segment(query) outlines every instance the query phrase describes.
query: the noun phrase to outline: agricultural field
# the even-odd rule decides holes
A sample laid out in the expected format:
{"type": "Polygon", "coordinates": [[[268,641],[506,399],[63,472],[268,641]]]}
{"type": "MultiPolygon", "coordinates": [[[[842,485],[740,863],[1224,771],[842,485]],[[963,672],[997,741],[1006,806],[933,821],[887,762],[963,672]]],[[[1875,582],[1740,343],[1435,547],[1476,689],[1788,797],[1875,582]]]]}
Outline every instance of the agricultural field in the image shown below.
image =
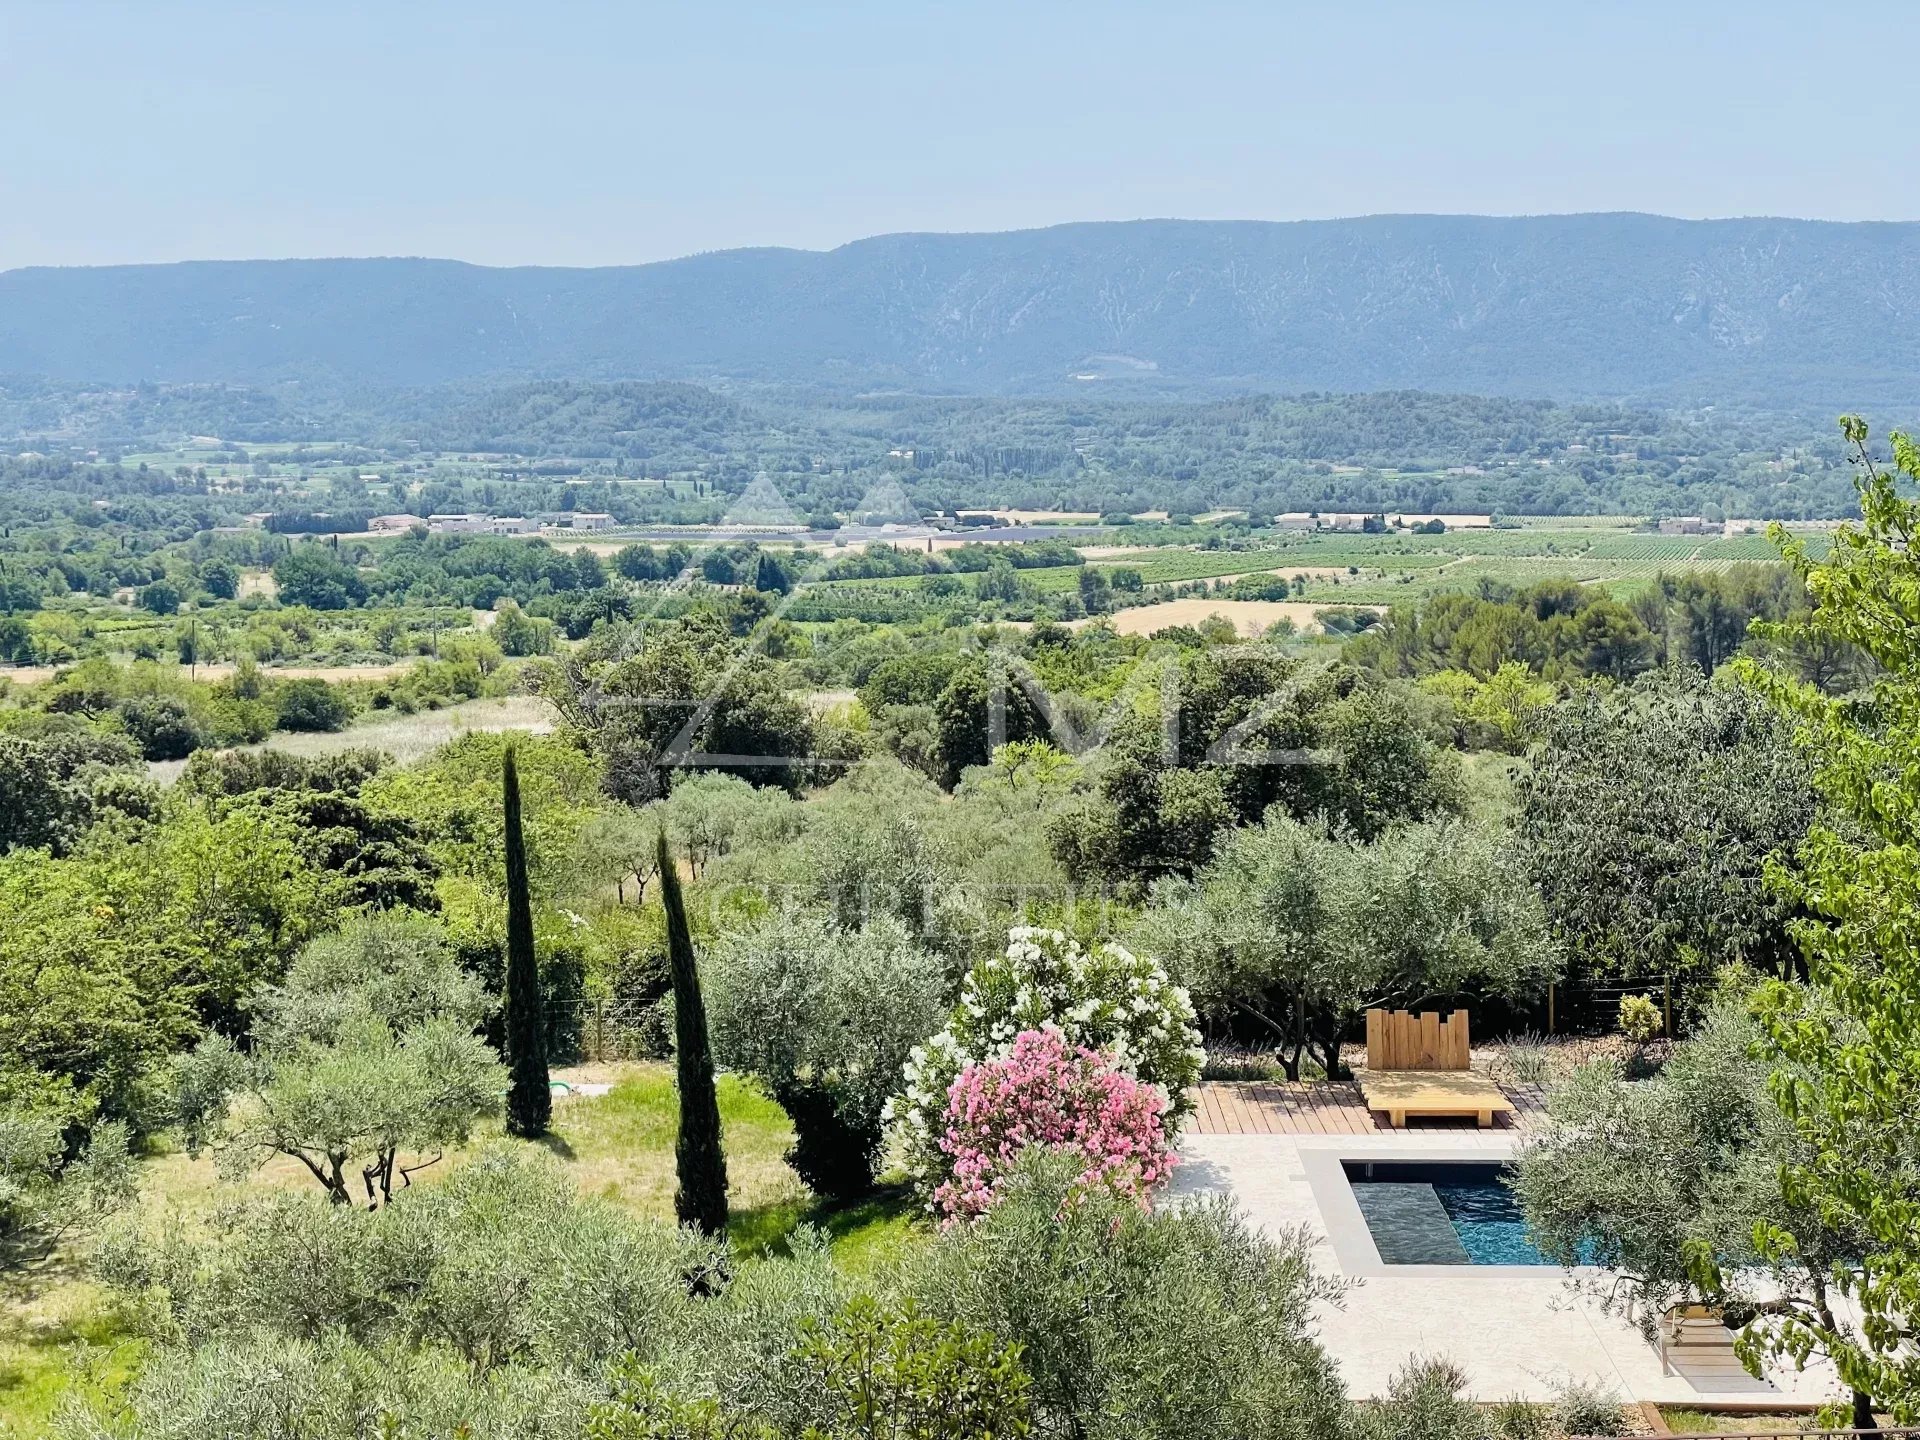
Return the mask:
{"type": "MultiPolygon", "coordinates": [[[[1418,600],[1448,590],[1476,591],[1488,585],[1522,588],[1555,578],[1602,586],[1625,598],[1662,573],[1722,571],[1734,565],[1775,562],[1779,554],[1767,536],[1667,536],[1633,530],[1619,517],[1576,517],[1503,530],[1456,531],[1438,535],[1341,533],[1290,535],[1251,531],[1221,543],[1081,547],[1085,565],[1055,565],[1019,571],[1020,583],[1043,604],[1079,592],[1086,569],[1098,569],[1110,579],[1128,571],[1149,589],[1212,583],[1213,589],[1266,577],[1297,582],[1295,596],[1310,602],[1388,605],[1418,600]]],[[[856,605],[914,605],[952,587],[941,575],[916,575],[828,581],[816,587],[856,605]]],[[[1814,556],[1825,553],[1825,535],[1817,532],[1807,537],[1814,556]]]]}

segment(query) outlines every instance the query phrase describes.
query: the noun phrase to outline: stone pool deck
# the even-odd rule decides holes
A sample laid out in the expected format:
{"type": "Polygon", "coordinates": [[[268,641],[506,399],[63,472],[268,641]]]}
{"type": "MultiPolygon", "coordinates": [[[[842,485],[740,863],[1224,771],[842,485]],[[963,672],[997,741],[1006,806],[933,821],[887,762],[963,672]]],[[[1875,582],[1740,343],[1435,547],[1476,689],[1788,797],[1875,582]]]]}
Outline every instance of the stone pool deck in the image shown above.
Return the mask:
{"type": "Polygon", "coordinates": [[[1439,1127],[1393,1132],[1367,1127],[1332,1131],[1305,1127],[1355,1123],[1345,1107],[1266,1105],[1258,1112],[1265,1124],[1295,1124],[1294,1131],[1209,1129],[1206,1124],[1248,1123],[1205,1091],[1256,1087],[1203,1087],[1201,1111],[1181,1139],[1183,1162],[1171,1183],[1174,1196],[1228,1194],[1259,1227],[1273,1233],[1304,1228],[1322,1271],[1347,1278],[1351,1286],[1340,1305],[1326,1306],[1317,1318],[1320,1335],[1352,1393],[1364,1397],[1383,1395],[1392,1376],[1411,1356],[1447,1356],[1466,1369],[1473,1398],[1492,1401],[1513,1397],[1550,1399],[1561,1382],[1599,1380],[1628,1400],[1790,1406],[1824,1401],[1837,1389],[1829,1372],[1775,1374],[1773,1389],[1747,1378],[1703,1381],[1703,1390],[1680,1374],[1662,1375],[1659,1356],[1636,1328],[1556,1267],[1382,1266],[1339,1166],[1342,1159],[1504,1161],[1524,1140],[1523,1130],[1439,1127]]]}

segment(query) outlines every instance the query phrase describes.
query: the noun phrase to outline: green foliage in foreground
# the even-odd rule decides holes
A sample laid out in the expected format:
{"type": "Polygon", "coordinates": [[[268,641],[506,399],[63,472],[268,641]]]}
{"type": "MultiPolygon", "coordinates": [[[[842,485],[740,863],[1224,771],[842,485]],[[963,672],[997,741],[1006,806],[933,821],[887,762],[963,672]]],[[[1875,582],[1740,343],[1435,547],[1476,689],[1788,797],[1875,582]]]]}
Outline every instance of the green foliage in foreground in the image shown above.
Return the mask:
{"type": "Polygon", "coordinates": [[[1074,1167],[1056,1158],[1028,1165],[1007,1199],[976,1223],[954,1227],[926,1252],[915,1285],[934,1312],[964,1318],[1016,1344],[1032,1380],[1040,1433],[1098,1440],[1230,1440],[1337,1437],[1346,1428],[1346,1407],[1334,1366],[1311,1334],[1311,1305],[1340,1291],[1313,1270],[1304,1235],[1262,1236],[1222,1200],[1145,1213],[1128,1202],[1090,1192],[1073,1199],[1074,1167]]]}
{"type": "Polygon", "coordinates": [[[65,1132],[76,1118],[70,1095],[59,1085],[28,1074],[0,1070],[0,1275],[51,1253],[62,1240],[97,1223],[133,1198],[134,1178],[126,1125],[112,1121],[94,1127],[84,1150],[69,1158],[65,1132]]]}
{"type": "Polygon", "coordinates": [[[1767,866],[1789,854],[1814,820],[1818,804],[1807,759],[1794,750],[1789,725],[1746,686],[1706,681],[1697,671],[1675,668],[1613,691],[1582,690],[1554,708],[1546,718],[1544,742],[1523,779],[1516,849],[1561,941],[1585,973],[1642,977],[1741,963],[1778,974],[1795,968],[1789,924],[1802,907],[1767,883],[1767,866]]]}
{"type": "MultiPolygon", "coordinates": [[[[860,1295],[826,1323],[809,1317],[800,1324],[800,1341],[791,1358],[799,1369],[810,1370],[824,1402],[825,1418],[808,1424],[800,1440],[1018,1440],[1030,1433],[1029,1379],[1020,1367],[1018,1349],[1000,1346],[991,1336],[923,1316],[912,1301],[887,1309],[860,1295]]],[[[780,1440],[783,1432],[751,1415],[730,1411],[716,1400],[684,1400],[663,1389],[653,1375],[629,1358],[614,1368],[614,1397],[589,1411],[585,1440],[780,1440]]]]}
{"type": "MultiPolygon", "coordinates": [[[[1749,666],[1748,673],[1796,720],[1812,751],[1819,788],[1845,823],[1817,822],[1799,850],[1799,875],[1776,875],[1787,896],[1819,917],[1797,927],[1816,989],[1810,993],[1775,984],[1761,997],[1766,1039],[1780,1066],[1773,1090],[1807,1150],[1785,1172],[1786,1196],[1866,1236],[1856,1268],[1835,1273],[1836,1286],[1861,1312],[1859,1332],[1798,1316],[1782,1338],[1792,1354],[1818,1348],[1833,1356],[1844,1380],[1906,1423],[1920,1423],[1920,1357],[1910,1341],[1920,1330],[1920,1193],[1912,1186],[1916,1115],[1920,1115],[1920,1041],[1912,1019],[1920,1010],[1920,506],[1909,487],[1920,480],[1920,449],[1908,435],[1893,435],[1894,470],[1870,460],[1865,422],[1849,416],[1842,425],[1860,460],[1861,527],[1838,531],[1823,563],[1786,541],[1787,559],[1804,579],[1815,603],[1805,627],[1815,635],[1859,648],[1879,667],[1869,694],[1846,702],[1749,666]]],[[[1759,1236],[1769,1252],[1791,1258],[1798,1248],[1790,1228],[1774,1226],[1759,1236]]]]}
{"type": "Polygon", "coordinates": [[[579,1190],[553,1160],[504,1146],[370,1215],[326,1204],[317,1194],[256,1195],[211,1217],[211,1231],[123,1229],[104,1245],[99,1268],[153,1353],[120,1407],[69,1412],[59,1436],[157,1440],[230,1434],[265,1440],[421,1434],[443,1436],[466,1424],[476,1439],[671,1436],[977,1437],[1024,1434],[1103,1440],[1343,1440],[1352,1419],[1331,1363],[1311,1335],[1310,1305],[1338,1290],[1313,1272],[1302,1236],[1265,1237],[1219,1203],[1148,1212],[1094,1193],[1064,1207],[1074,1176],[1058,1164],[1034,1163],[987,1220],[932,1236],[856,1282],[804,1231],[787,1258],[737,1264],[691,1229],[637,1219],[579,1190]]]}
{"type": "Polygon", "coordinates": [[[139,1116],[150,1108],[149,1084],[172,1053],[193,1043],[206,1023],[239,1018],[259,984],[274,977],[303,941],[331,919],[341,877],[316,869],[302,852],[302,836],[286,817],[254,811],[219,814],[176,797],[166,807],[164,823],[131,822],[96,828],[70,858],[55,860],[27,850],[0,859],[0,908],[9,920],[0,930],[0,1052],[16,1063],[70,1082],[86,1111],[120,1117],[139,1116]]]}
{"type": "Polygon", "coordinates": [[[1782,1171],[1805,1164],[1813,1152],[1771,1098],[1769,1063],[1758,1054],[1759,1028],[1749,1010],[1751,978],[1738,976],[1653,1080],[1633,1083],[1611,1061],[1590,1064],[1552,1092],[1548,1129],[1519,1155],[1517,1187],[1535,1244],[1563,1265],[1597,1265],[1629,1286],[1647,1331],[1670,1306],[1700,1298],[1721,1306],[1734,1324],[1748,1328],[1744,1340],[1756,1365],[1803,1320],[1852,1344],[1861,1338],[1836,1304],[1845,1287],[1835,1273],[1851,1275],[1869,1237],[1844,1215],[1827,1215],[1780,1189],[1782,1171]],[[1775,1252],[1757,1242],[1760,1234],[1788,1234],[1792,1246],[1775,1252]]]}

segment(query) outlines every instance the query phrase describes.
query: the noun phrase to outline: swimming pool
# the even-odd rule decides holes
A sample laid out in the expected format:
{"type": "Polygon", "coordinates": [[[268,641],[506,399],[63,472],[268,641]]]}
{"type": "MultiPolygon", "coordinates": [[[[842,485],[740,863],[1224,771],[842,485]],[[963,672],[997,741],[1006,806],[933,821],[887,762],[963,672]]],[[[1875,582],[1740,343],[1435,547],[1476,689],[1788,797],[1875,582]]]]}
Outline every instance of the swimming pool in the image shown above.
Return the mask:
{"type": "Polygon", "coordinates": [[[1530,1242],[1520,1205],[1507,1182],[1508,1166],[1482,1162],[1408,1162],[1345,1160],[1341,1164],[1382,1263],[1389,1265],[1460,1265],[1547,1266],[1555,1264],[1530,1242]]]}

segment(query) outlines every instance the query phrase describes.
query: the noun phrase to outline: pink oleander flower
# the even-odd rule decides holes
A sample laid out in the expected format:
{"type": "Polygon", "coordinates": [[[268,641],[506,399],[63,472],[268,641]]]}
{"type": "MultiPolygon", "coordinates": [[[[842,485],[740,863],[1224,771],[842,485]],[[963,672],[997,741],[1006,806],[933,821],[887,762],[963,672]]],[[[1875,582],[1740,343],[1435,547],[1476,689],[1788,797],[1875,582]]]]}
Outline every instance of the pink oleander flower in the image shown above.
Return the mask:
{"type": "Polygon", "coordinates": [[[951,1163],[951,1176],[933,1192],[933,1206],[949,1224],[984,1213],[998,1201],[1001,1186],[1024,1150],[1036,1145],[1085,1158],[1080,1184],[1105,1187],[1146,1207],[1152,1188],[1169,1176],[1177,1163],[1162,1120],[1166,1105],[1162,1092],[1119,1071],[1098,1050],[1069,1046],[1056,1030],[1022,1031],[1005,1057],[967,1065],[949,1087],[939,1148],[951,1163]]]}

